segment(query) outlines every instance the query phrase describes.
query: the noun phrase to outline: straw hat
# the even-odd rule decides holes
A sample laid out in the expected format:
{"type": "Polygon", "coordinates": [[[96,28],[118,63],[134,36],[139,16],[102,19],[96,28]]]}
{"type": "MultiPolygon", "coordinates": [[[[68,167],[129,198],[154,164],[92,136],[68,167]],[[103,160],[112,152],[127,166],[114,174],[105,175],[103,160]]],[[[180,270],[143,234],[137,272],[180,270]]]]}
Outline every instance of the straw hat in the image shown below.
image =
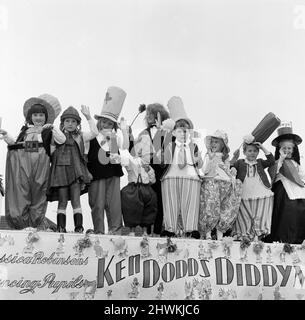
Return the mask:
{"type": "Polygon", "coordinates": [[[122,89],[121,88],[113,86],[108,88],[104,101],[103,107],[100,115],[96,115],[94,116],[97,120],[101,118],[101,117],[109,119],[117,123],[118,118],[123,106],[126,96],[126,92],[122,89]]]}
{"type": "Polygon", "coordinates": [[[293,133],[292,127],[292,123],[290,122],[282,122],[280,127],[277,130],[277,132],[278,136],[272,141],[272,145],[275,147],[277,147],[280,141],[288,139],[288,140],[292,140],[294,141],[296,145],[298,145],[302,142],[302,138],[299,136],[293,133]]]}
{"type": "Polygon", "coordinates": [[[216,138],[220,139],[224,142],[225,148],[226,148],[228,153],[230,152],[230,149],[228,145],[228,136],[224,131],[220,130],[216,130],[213,135],[206,136],[204,140],[207,148],[209,148],[210,144],[211,144],[211,140],[212,138],[216,138]]]}
{"type": "Polygon", "coordinates": [[[47,110],[48,116],[46,123],[54,123],[54,121],[61,111],[61,106],[58,99],[55,97],[49,94],[43,94],[37,97],[33,97],[29,99],[25,102],[23,108],[23,112],[26,119],[29,110],[32,106],[36,104],[40,104],[44,106],[47,110]]]}
{"type": "Polygon", "coordinates": [[[73,107],[71,106],[67,108],[63,113],[60,118],[61,122],[62,121],[65,119],[70,118],[75,119],[79,124],[81,121],[81,116],[80,118],[78,111],[73,107]]]}
{"type": "Polygon", "coordinates": [[[188,117],[185,110],[183,102],[181,98],[177,96],[173,96],[168,102],[167,106],[168,106],[170,117],[172,119],[176,122],[179,120],[183,119],[189,122],[191,129],[195,128],[194,127],[192,122],[188,117]]]}

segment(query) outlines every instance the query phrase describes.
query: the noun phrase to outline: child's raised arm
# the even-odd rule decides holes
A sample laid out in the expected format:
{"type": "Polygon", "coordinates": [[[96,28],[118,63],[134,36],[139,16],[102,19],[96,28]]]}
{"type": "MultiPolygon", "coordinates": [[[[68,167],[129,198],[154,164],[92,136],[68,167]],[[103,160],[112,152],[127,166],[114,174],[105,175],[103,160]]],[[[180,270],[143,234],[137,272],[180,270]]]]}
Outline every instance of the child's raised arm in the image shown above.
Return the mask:
{"type": "Polygon", "coordinates": [[[125,117],[121,117],[119,125],[119,127],[122,133],[123,138],[122,145],[122,149],[126,149],[129,150],[129,126],[127,125],[127,121],[123,118],[125,117]]]}
{"type": "Polygon", "coordinates": [[[274,165],[275,163],[275,159],[272,153],[265,148],[262,143],[258,142],[253,143],[258,146],[259,149],[263,151],[267,159],[262,161],[262,164],[264,168],[270,167],[274,165]]]}
{"type": "Polygon", "coordinates": [[[87,142],[93,139],[97,136],[98,136],[98,130],[94,121],[91,116],[89,107],[85,106],[86,105],[81,105],[81,111],[82,113],[86,118],[88,122],[90,130],[89,132],[83,132],[83,136],[84,142],[87,142]]]}

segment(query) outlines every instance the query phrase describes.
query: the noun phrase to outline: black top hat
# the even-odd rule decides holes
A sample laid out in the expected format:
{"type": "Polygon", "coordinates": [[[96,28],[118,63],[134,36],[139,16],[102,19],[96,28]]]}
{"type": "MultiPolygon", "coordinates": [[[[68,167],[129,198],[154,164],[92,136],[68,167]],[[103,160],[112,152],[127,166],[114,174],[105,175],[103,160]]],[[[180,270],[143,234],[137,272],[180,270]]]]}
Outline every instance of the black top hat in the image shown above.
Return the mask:
{"type": "Polygon", "coordinates": [[[289,140],[293,140],[296,145],[298,145],[302,142],[302,138],[299,136],[293,133],[291,123],[281,126],[277,131],[278,135],[272,142],[272,145],[276,147],[277,147],[280,141],[288,139],[289,140]]]}

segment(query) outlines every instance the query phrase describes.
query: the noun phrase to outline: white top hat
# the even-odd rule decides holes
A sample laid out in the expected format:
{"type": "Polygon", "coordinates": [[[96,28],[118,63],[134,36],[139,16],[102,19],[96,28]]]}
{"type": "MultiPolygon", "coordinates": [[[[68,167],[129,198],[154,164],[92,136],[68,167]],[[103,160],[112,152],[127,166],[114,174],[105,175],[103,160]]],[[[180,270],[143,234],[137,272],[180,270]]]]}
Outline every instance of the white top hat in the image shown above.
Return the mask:
{"type": "Polygon", "coordinates": [[[185,110],[183,102],[181,98],[177,96],[173,96],[168,102],[167,106],[168,106],[170,117],[172,119],[176,122],[179,120],[183,119],[188,121],[192,129],[193,129],[193,124],[191,120],[188,117],[185,110]]]}
{"type": "Polygon", "coordinates": [[[26,117],[27,117],[28,112],[31,107],[36,104],[40,104],[47,108],[48,116],[47,123],[53,123],[57,116],[60,114],[61,110],[61,106],[58,99],[55,97],[49,94],[43,94],[37,97],[33,97],[27,100],[24,104],[23,110],[25,118],[26,117]]]}
{"type": "Polygon", "coordinates": [[[117,123],[118,118],[123,106],[124,101],[126,97],[126,92],[122,89],[121,88],[112,86],[108,88],[104,101],[103,107],[100,115],[96,115],[94,116],[97,120],[102,117],[109,119],[117,123]]]}

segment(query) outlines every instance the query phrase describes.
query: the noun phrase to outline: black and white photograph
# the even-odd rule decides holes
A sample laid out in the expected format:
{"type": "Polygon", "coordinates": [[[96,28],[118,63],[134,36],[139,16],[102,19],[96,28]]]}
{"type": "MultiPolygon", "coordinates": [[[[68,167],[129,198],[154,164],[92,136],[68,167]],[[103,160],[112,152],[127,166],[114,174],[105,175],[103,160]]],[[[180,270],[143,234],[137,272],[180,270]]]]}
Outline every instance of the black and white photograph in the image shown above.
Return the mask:
{"type": "Polygon", "coordinates": [[[148,315],[203,316],[201,301],[210,300],[305,300],[305,70],[305,0],[19,0],[0,0],[0,300],[104,300],[101,315],[141,317],[148,315]]]}

